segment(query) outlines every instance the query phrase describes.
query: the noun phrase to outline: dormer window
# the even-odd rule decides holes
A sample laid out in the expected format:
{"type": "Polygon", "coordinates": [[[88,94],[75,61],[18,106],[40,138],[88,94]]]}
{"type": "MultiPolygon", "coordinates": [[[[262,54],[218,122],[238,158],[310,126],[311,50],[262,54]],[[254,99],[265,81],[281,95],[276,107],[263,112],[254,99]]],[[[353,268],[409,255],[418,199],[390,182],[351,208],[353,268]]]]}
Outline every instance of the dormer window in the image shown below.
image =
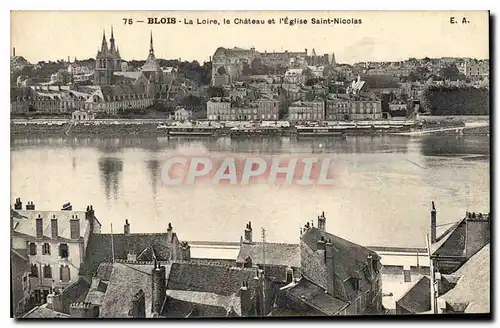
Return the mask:
{"type": "Polygon", "coordinates": [[[359,285],[359,281],[360,279],[352,277],[351,279],[354,291],[359,291],[360,289],[359,285]]]}

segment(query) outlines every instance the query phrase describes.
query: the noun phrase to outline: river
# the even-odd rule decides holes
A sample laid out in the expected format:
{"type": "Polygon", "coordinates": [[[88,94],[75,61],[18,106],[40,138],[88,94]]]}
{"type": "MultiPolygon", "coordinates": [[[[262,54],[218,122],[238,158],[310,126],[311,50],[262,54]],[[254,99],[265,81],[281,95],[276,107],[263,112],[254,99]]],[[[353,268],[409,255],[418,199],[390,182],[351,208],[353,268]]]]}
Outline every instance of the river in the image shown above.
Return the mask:
{"type": "Polygon", "coordinates": [[[435,201],[438,214],[438,225],[455,221],[463,217],[465,211],[490,212],[489,136],[430,136],[414,137],[385,135],[381,136],[350,136],[343,140],[339,138],[294,139],[282,137],[252,139],[208,138],[197,139],[179,138],[49,138],[15,138],[11,140],[11,172],[12,204],[18,196],[25,202],[32,199],[39,210],[57,210],[65,203],[71,201],[74,210],[84,209],[88,204],[92,204],[101,223],[103,232],[109,232],[112,224],[114,232],[122,232],[125,219],[129,220],[132,232],[165,232],[170,221],[181,240],[238,241],[247,221],[252,221],[254,239],[260,239],[260,227],[266,228],[266,241],[297,243],[301,226],[324,211],[327,218],[327,231],[360,244],[374,246],[425,247],[425,235],[429,230],[430,201],[435,201]],[[161,183],[162,164],[178,147],[201,147],[223,156],[236,153],[240,155],[260,153],[265,154],[328,155],[335,165],[336,183],[329,187],[257,184],[242,186],[195,184],[171,187],[161,183]]]}

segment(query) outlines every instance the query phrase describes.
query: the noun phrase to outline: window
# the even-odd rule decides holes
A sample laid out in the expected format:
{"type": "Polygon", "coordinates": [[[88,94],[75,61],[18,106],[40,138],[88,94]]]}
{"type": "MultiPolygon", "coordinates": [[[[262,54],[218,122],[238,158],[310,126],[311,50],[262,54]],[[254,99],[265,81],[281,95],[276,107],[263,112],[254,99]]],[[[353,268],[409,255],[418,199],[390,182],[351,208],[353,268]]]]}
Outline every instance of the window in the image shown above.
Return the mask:
{"type": "Polygon", "coordinates": [[[51,269],[50,265],[45,265],[43,268],[43,277],[49,279],[53,278],[52,277],[52,267],[51,269]]]}
{"type": "Polygon", "coordinates": [[[32,264],[31,266],[30,275],[31,277],[38,278],[38,268],[36,264],[32,264]]]}
{"type": "Polygon", "coordinates": [[[61,265],[60,268],[60,280],[63,282],[69,282],[71,278],[70,277],[70,269],[68,265],[65,266],[61,265]]]}
{"type": "Polygon", "coordinates": [[[42,254],[45,255],[50,255],[50,245],[48,243],[44,243],[42,246],[42,254]]]}
{"type": "Polygon", "coordinates": [[[353,286],[354,290],[357,291],[359,290],[359,279],[355,278],[352,278],[353,286]]]}
{"type": "Polygon", "coordinates": [[[30,243],[29,246],[29,255],[36,255],[37,253],[37,248],[35,243],[30,243]]]}
{"type": "Polygon", "coordinates": [[[361,311],[361,297],[358,297],[355,302],[356,310],[356,314],[359,314],[361,311]]]}
{"type": "Polygon", "coordinates": [[[370,308],[371,306],[371,301],[372,303],[370,292],[368,289],[365,293],[365,306],[366,308],[370,308]]]}
{"type": "Polygon", "coordinates": [[[67,258],[69,257],[69,253],[68,246],[67,244],[60,244],[59,247],[59,256],[62,258],[67,258]]]}

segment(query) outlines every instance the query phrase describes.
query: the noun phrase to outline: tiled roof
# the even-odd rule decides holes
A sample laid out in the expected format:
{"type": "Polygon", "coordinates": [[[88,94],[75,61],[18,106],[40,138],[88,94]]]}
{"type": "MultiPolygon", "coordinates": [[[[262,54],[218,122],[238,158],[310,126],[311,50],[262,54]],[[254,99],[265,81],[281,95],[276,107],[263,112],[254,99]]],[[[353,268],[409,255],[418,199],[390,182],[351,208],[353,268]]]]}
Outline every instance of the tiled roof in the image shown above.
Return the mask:
{"type": "Polygon", "coordinates": [[[396,305],[397,304],[404,308],[412,313],[422,313],[431,309],[430,279],[426,276],[421,276],[417,280],[400,299],[396,301],[396,305]]]}
{"type": "Polygon", "coordinates": [[[490,313],[490,307],[490,244],[488,244],[473,256],[458,270],[453,274],[461,276],[455,287],[443,295],[439,297],[453,306],[453,304],[469,304],[465,311],[467,313],[490,313]]]}
{"type": "Polygon", "coordinates": [[[455,255],[459,256],[463,255],[463,247],[459,248],[456,247],[455,243],[449,243],[445,245],[451,236],[456,233],[461,235],[465,235],[465,218],[456,222],[450,226],[440,235],[436,239],[436,243],[431,244],[431,254],[433,255],[444,254],[455,255]],[[463,228],[456,232],[460,225],[463,228]]]}
{"type": "MultiPolygon", "coordinates": [[[[169,301],[183,302],[191,304],[192,306],[209,307],[221,309],[224,311],[224,315],[232,309],[239,315],[241,314],[241,306],[239,294],[237,293],[227,296],[210,293],[189,291],[167,290],[168,300],[164,308],[163,315],[168,317],[171,310],[169,307],[173,305],[169,301]]],[[[203,316],[200,312],[199,316],[203,316]]]]}
{"type": "Polygon", "coordinates": [[[70,227],[70,221],[73,216],[77,216],[80,222],[80,234],[82,237],[89,225],[89,221],[85,219],[85,211],[49,211],[27,210],[16,210],[18,214],[27,218],[19,220],[17,225],[14,227],[14,231],[21,234],[29,236],[36,237],[36,218],[40,215],[43,219],[43,236],[46,238],[51,238],[51,219],[55,217],[58,221],[58,237],[70,240],[71,236],[70,227]]]}
{"type": "Polygon", "coordinates": [[[111,243],[113,238],[114,259],[119,259],[126,260],[128,252],[135,252],[137,255],[137,260],[146,261],[152,261],[152,251],[153,249],[158,261],[170,260],[172,251],[171,240],[175,234],[163,233],[150,233],[148,234],[131,234],[127,235],[123,234],[92,234],[89,239],[87,251],[87,256],[83,268],[84,273],[89,274],[96,271],[100,263],[105,262],[112,262],[113,258],[111,243]]]}
{"type": "Polygon", "coordinates": [[[71,317],[67,314],[59,312],[54,311],[48,308],[47,309],[47,304],[44,304],[33,309],[24,316],[23,315],[23,319],[34,319],[61,318],[68,318],[71,317]]]}
{"type": "Polygon", "coordinates": [[[360,271],[366,267],[368,255],[372,255],[374,261],[380,260],[380,256],[375,252],[369,249],[314,227],[312,227],[302,236],[302,240],[315,252],[317,251],[317,242],[322,236],[326,240],[330,240],[334,248],[341,256],[336,257],[336,259],[341,266],[336,266],[336,274],[343,280],[344,280],[350,277],[356,277],[360,271]]]}
{"type": "Polygon", "coordinates": [[[115,85],[101,86],[101,91],[103,96],[107,99],[106,97],[115,96],[129,95],[136,94],[141,94],[145,93],[145,91],[142,86],[138,85],[130,84],[117,84],[119,85],[115,85]]]}
{"type": "Polygon", "coordinates": [[[113,264],[111,263],[104,262],[99,265],[99,266],[96,273],[96,277],[100,279],[105,281],[109,281],[110,279],[113,268],[113,264]]]}
{"type": "Polygon", "coordinates": [[[189,263],[173,263],[170,273],[167,285],[167,290],[179,290],[210,293],[229,296],[239,291],[243,281],[249,281],[255,277],[256,273],[255,269],[237,268],[234,269],[222,266],[193,264],[189,263]]]}
{"type": "Polygon", "coordinates": [[[142,72],[159,72],[163,73],[163,71],[157,61],[154,55],[155,54],[149,54],[149,55],[145,63],[141,69],[142,72]]]}
{"type": "Polygon", "coordinates": [[[313,308],[329,316],[334,315],[341,311],[349,304],[326,293],[322,287],[316,285],[305,278],[302,278],[297,284],[290,288],[286,289],[286,294],[292,296],[295,300],[299,300],[313,308]]]}
{"type": "Polygon", "coordinates": [[[265,252],[265,260],[266,264],[296,267],[300,267],[300,244],[294,244],[267,243],[264,245],[261,243],[248,244],[244,243],[241,245],[237,260],[238,263],[244,263],[246,258],[249,257],[252,259],[252,263],[259,264],[263,264],[263,247],[265,252]]]}
{"type": "MultiPolygon", "coordinates": [[[[113,318],[128,317],[129,310],[131,309],[131,297],[141,289],[145,292],[146,317],[150,317],[152,313],[151,303],[152,285],[152,273],[153,265],[142,265],[118,263],[113,263],[113,269],[107,289],[101,305],[100,313],[100,317],[109,317],[113,318]]],[[[166,266],[167,272],[170,266],[166,266]]]]}
{"type": "Polygon", "coordinates": [[[193,303],[188,301],[180,300],[171,297],[167,297],[167,300],[165,304],[165,309],[161,316],[169,318],[185,318],[208,317],[212,318],[217,317],[226,317],[227,311],[223,307],[203,304],[193,303]]]}
{"type": "Polygon", "coordinates": [[[141,71],[119,71],[112,73],[116,76],[122,76],[126,78],[133,79],[135,80],[136,79],[142,74],[141,71]]]}

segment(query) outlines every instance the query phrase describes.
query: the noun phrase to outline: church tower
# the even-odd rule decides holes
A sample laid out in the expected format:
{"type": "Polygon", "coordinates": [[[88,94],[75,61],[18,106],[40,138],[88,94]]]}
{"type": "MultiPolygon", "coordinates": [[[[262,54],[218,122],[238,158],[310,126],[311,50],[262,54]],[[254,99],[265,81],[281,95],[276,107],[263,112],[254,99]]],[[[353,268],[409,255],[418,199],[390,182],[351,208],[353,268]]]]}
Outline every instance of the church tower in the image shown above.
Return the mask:
{"type": "Polygon", "coordinates": [[[118,48],[115,43],[113,28],[111,28],[110,46],[108,49],[108,44],[106,38],[105,31],[103,31],[103,35],[101,45],[101,49],[97,51],[96,59],[96,63],[94,77],[94,84],[99,85],[111,85],[115,83],[114,72],[116,71],[120,71],[121,60],[118,48]]]}

